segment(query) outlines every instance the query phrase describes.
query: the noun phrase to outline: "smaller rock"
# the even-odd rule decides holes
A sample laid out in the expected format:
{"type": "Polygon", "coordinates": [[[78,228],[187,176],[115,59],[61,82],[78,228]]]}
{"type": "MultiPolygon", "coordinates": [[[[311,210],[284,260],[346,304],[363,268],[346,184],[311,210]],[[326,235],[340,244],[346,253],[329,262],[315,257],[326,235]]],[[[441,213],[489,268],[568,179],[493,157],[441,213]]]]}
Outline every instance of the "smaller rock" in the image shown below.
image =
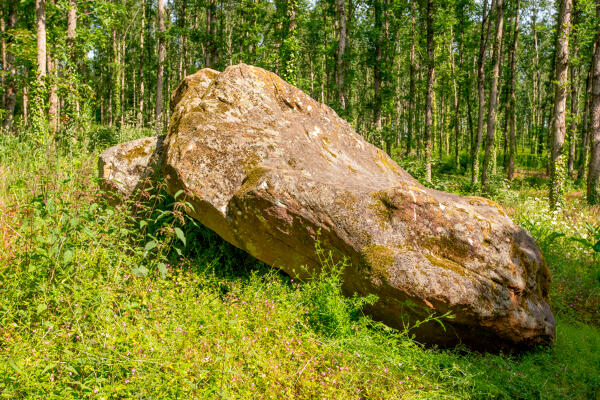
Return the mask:
{"type": "Polygon", "coordinates": [[[144,185],[147,180],[146,178],[151,178],[160,168],[161,159],[160,154],[163,144],[164,136],[158,137],[147,137],[124,143],[112,147],[104,151],[99,158],[98,165],[101,188],[107,192],[112,194],[111,200],[118,202],[125,198],[129,197],[144,185]]]}

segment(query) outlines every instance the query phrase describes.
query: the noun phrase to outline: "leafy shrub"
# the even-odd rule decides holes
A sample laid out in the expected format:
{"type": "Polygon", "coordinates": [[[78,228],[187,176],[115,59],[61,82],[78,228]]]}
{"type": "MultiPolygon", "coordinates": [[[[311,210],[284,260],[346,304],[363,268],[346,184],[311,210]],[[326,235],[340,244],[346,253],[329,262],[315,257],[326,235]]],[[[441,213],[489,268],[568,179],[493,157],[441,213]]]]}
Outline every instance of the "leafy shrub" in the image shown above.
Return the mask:
{"type": "Polygon", "coordinates": [[[594,258],[597,262],[598,257],[600,254],[600,225],[594,226],[588,223],[585,223],[585,227],[586,233],[580,236],[572,236],[571,240],[575,241],[584,245],[585,247],[594,251],[594,258]]]}
{"type": "Polygon", "coordinates": [[[454,157],[452,156],[444,156],[443,159],[436,164],[435,172],[439,174],[448,174],[456,172],[456,166],[454,162],[454,157]]]}
{"type": "Polygon", "coordinates": [[[107,126],[99,126],[89,132],[88,139],[88,151],[103,150],[107,148],[115,145],[119,143],[119,134],[116,128],[107,126]]]}

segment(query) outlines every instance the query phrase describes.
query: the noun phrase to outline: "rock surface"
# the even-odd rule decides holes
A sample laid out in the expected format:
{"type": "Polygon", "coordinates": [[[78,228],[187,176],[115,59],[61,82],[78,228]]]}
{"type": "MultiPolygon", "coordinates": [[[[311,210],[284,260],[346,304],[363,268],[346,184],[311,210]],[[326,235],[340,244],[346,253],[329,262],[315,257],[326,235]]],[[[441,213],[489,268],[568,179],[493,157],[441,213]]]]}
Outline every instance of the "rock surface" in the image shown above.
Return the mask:
{"type": "Polygon", "coordinates": [[[107,191],[116,195],[113,199],[116,202],[133,194],[143,184],[145,179],[151,177],[156,172],[160,170],[160,163],[161,159],[160,154],[164,137],[151,137],[143,138],[120,144],[105,150],[100,156],[98,162],[98,168],[101,186],[107,191]]]}
{"type": "Polygon", "coordinates": [[[540,251],[529,234],[510,220],[498,205],[484,198],[463,197],[425,188],[381,151],[364,140],[330,108],[317,102],[276,75],[259,68],[239,64],[220,73],[203,69],[185,80],[173,96],[171,122],[162,153],[162,168],[168,191],[173,194],[182,189],[194,209],[190,214],[229,242],[270,265],[281,268],[290,275],[305,279],[320,266],[314,251],[315,242],[349,258],[350,264],[343,273],[345,294],[376,294],[380,299],[367,310],[377,319],[401,329],[408,323],[451,311],[455,318],[444,321],[445,330],[436,322],[425,323],[413,331],[421,341],[443,345],[465,344],[484,349],[525,347],[552,343],[556,323],[548,303],[550,276],[540,251]]]}

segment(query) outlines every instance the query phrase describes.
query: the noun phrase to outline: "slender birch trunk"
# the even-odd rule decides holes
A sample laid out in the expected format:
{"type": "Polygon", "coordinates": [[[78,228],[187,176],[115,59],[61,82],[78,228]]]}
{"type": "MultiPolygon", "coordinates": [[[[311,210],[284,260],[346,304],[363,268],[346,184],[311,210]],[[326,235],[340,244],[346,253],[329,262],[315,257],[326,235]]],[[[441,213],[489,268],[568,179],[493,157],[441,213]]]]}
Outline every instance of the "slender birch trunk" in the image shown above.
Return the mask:
{"type": "Polygon", "coordinates": [[[345,0],[336,0],[337,7],[339,35],[338,45],[336,53],[336,70],[335,77],[338,97],[338,101],[342,110],[346,110],[347,106],[346,102],[345,85],[345,64],[346,66],[345,58],[347,38],[348,33],[347,30],[347,24],[345,0]]]}
{"type": "MultiPolygon", "coordinates": [[[[592,94],[590,106],[590,153],[589,168],[587,186],[587,199],[590,204],[600,204],[600,31],[596,31],[595,48],[592,67],[592,94]]],[[[600,0],[596,4],[597,17],[600,18],[600,0]]]]}
{"type": "Polygon", "coordinates": [[[165,28],[164,15],[165,13],[163,0],[158,0],[158,30],[159,34],[158,47],[158,57],[157,82],[155,112],[155,128],[158,135],[162,132],[163,92],[164,66],[165,56],[165,44],[164,40],[165,28]]]}
{"type": "Polygon", "coordinates": [[[144,43],[145,35],[146,9],[146,0],[141,0],[142,13],[141,22],[141,27],[139,41],[139,58],[140,62],[139,67],[139,94],[138,117],[138,126],[143,128],[144,124],[144,67],[145,57],[144,59],[145,51],[144,43]]]}
{"type": "Polygon", "coordinates": [[[566,133],[566,121],[567,81],[569,62],[569,38],[572,0],[561,0],[560,5],[558,24],[558,34],[556,48],[555,78],[556,82],[554,101],[552,132],[552,144],[551,148],[550,173],[549,202],[552,209],[556,208],[564,203],[564,183],[566,176],[565,156],[563,147],[566,133]]]}
{"type": "Polygon", "coordinates": [[[427,0],[426,21],[427,61],[427,80],[425,120],[425,138],[426,142],[425,147],[426,179],[427,183],[432,181],[432,168],[431,159],[432,155],[433,125],[433,101],[434,69],[435,65],[434,52],[433,21],[433,0],[427,0]]]}
{"type": "Polygon", "coordinates": [[[489,187],[488,175],[490,172],[489,170],[495,138],[496,118],[498,95],[499,68],[501,56],[500,51],[503,34],[503,13],[504,9],[503,0],[497,0],[497,5],[496,28],[493,49],[492,61],[493,61],[492,77],[489,98],[488,118],[486,136],[486,147],[484,157],[481,182],[483,190],[487,191],[489,187]]]}
{"type": "Polygon", "coordinates": [[[515,111],[516,105],[516,54],[518,45],[519,25],[520,0],[517,0],[514,19],[513,38],[510,54],[510,89],[508,110],[509,134],[509,155],[507,173],[507,178],[512,181],[514,178],[516,150],[516,115],[515,111]]]}
{"type": "Polygon", "coordinates": [[[486,15],[488,1],[484,0],[482,11],[482,16],[479,46],[479,51],[477,61],[477,75],[478,97],[478,122],[477,135],[474,141],[472,160],[471,180],[472,184],[477,184],[479,177],[479,152],[482,144],[485,104],[485,58],[490,31],[489,17],[494,6],[494,0],[493,0],[489,10],[486,15]]]}

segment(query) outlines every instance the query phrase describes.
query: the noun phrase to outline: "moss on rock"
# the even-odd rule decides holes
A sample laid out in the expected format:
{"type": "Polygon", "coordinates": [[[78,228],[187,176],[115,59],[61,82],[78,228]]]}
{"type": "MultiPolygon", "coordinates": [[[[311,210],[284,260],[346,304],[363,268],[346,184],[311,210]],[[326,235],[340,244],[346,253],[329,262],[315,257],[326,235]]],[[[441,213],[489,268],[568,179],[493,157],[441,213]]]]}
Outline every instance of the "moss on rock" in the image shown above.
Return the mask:
{"type": "Polygon", "coordinates": [[[394,212],[397,208],[390,197],[388,192],[384,190],[384,191],[373,192],[371,195],[372,199],[374,200],[369,206],[376,216],[378,224],[381,229],[385,229],[385,224],[390,222],[393,218],[394,212]]]}
{"type": "Polygon", "coordinates": [[[136,146],[127,151],[122,157],[129,162],[135,159],[145,157],[149,155],[153,149],[149,148],[149,146],[151,143],[150,141],[142,143],[144,144],[136,146]]]}
{"type": "Polygon", "coordinates": [[[394,251],[390,248],[384,245],[378,244],[369,244],[363,249],[362,254],[364,260],[368,266],[370,266],[373,271],[384,277],[389,277],[388,267],[390,267],[394,262],[394,251]]]}
{"type": "Polygon", "coordinates": [[[243,196],[256,187],[261,178],[266,174],[267,170],[266,168],[259,166],[246,171],[246,176],[244,180],[240,189],[238,190],[237,195],[243,196]]]}

